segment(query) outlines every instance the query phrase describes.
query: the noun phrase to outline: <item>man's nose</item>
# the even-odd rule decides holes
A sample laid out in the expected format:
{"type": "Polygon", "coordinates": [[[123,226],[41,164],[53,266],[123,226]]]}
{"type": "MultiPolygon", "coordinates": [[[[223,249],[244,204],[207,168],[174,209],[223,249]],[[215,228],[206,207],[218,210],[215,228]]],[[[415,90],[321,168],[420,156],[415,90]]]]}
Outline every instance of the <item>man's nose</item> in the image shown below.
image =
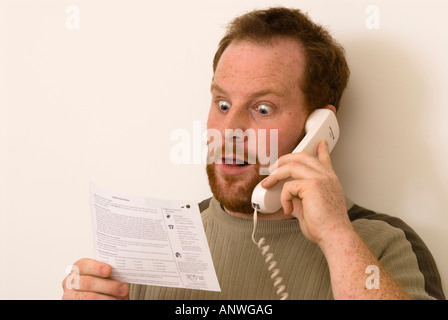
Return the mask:
{"type": "Polygon", "coordinates": [[[233,105],[232,107],[227,114],[224,120],[223,127],[223,129],[225,129],[228,131],[239,129],[243,131],[245,131],[249,125],[249,121],[247,113],[243,105],[233,105]]]}
{"type": "Polygon", "coordinates": [[[244,106],[233,105],[229,112],[228,112],[224,121],[223,132],[224,136],[224,140],[226,153],[232,152],[237,154],[241,160],[244,156],[244,151],[248,144],[249,140],[254,140],[254,137],[249,137],[252,131],[248,130],[250,126],[250,114],[245,110],[244,106]]]}

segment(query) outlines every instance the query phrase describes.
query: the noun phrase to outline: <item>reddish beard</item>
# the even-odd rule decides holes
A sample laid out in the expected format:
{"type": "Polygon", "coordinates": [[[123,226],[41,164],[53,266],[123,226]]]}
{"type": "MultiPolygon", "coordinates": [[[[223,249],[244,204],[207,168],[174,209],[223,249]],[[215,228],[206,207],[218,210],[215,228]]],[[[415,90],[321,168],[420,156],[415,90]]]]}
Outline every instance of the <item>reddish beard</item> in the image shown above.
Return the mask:
{"type": "Polygon", "coordinates": [[[253,209],[251,205],[251,196],[254,189],[259,182],[265,178],[265,176],[259,174],[260,166],[258,163],[252,165],[251,172],[247,172],[242,176],[230,176],[217,172],[219,164],[212,163],[206,166],[206,170],[211,190],[215,198],[229,211],[248,214],[253,213],[253,209]]]}

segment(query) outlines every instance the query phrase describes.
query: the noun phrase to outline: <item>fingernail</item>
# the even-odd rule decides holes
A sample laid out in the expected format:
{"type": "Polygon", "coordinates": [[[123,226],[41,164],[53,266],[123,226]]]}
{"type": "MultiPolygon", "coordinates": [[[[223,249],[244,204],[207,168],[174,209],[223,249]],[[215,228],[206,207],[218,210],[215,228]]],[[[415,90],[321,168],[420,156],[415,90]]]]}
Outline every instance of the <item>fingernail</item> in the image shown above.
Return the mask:
{"type": "Polygon", "coordinates": [[[265,187],[267,179],[268,180],[269,180],[269,176],[267,177],[261,181],[261,186],[264,187],[265,187]]]}

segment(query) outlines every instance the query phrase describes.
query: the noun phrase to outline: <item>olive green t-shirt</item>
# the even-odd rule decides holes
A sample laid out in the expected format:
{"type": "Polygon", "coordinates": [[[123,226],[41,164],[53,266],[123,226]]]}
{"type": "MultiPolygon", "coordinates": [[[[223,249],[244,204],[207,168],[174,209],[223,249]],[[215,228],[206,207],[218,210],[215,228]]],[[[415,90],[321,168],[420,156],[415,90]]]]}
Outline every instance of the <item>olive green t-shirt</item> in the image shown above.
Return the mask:
{"type": "MultiPolygon", "coordinates": [[[[220,292],[130,284],[130,299],[209,300],[254,300],[279,299],[266,263],[259,249],[252,241],[253,221],[234,217],[226,213],[216,199],[212,198],[200,203],[202,218],[214,265],[221,288],[220,292]]],[[[347,200],[347,209],[349,217],[355,229],[385,268],[404,288],[414,299],[445,299],[441,286],[441,280],[434,261],[428,249],[412,229],[397,218],[367,210],[356,205],[347,200]]],[[[279,271],[289,299],[333,299],[329,270],[324,254],[318,246],[305,238],[296,219],[277,221],[258,221],[255,236],[257,240],[264,237],[279,271]]]]}

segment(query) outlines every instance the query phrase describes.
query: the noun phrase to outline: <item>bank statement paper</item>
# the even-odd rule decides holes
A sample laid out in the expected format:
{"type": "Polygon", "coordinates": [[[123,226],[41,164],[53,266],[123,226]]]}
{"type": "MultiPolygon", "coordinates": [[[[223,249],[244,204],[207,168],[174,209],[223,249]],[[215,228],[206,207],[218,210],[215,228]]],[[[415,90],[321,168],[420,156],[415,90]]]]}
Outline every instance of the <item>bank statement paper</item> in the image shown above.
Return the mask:
{"type": "Polygon", "coordinates": [[[156,199],[126,194],[106,189],[91,182],[90,187],[90,201],[95,248],[95,258],[112,266],[112,274],[111,278],[125,282],[148,285],[174,287],[214,291],[220,291],[218,280],[215,272],[198,205],[196,201],[191,201],[156,199]]]}

